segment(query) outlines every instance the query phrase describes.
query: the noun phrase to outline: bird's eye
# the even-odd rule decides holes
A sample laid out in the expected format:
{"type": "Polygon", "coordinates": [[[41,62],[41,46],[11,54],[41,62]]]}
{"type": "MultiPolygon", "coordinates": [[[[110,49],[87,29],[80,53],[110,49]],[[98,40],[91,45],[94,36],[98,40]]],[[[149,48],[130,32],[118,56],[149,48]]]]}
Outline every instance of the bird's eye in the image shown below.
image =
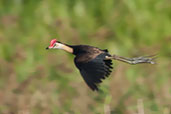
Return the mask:
{"type": "Polygon", "coordinates": [[[56,46],[56,42],[53,46],[54,48],[56,46]]]}

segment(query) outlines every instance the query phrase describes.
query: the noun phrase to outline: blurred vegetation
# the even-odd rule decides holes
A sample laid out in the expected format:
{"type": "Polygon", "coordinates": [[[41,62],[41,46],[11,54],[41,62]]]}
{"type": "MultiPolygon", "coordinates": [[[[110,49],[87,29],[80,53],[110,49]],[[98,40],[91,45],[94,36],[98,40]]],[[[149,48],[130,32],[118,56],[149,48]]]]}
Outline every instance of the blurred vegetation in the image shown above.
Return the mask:
{"type": "Polygon", "coordinates": [[[113,114],[143,114],[143,110],[145,114],[171,114],[171,24],[171,0],[80,0],[0,0],[0,113],[5,114],[25,113],[42,114],[59,114],[63,113],[70,114],[109,114],[110,111],[113,114]],[[84,44],[93,45],[105,49],[109,49],[110,53],[129,57],[145,55],[158,54],[157,65],[136,65],[134,66],[114,61],[114,70],[110,77],[101,84],[99,92],[92,92],[84,82],[78,71],[74,65],[73,60],[74,56],[62,51],[55,50],[47,51],[45,50],[52,38],[56,38],[60,41],[69,44],[84,44]]]}

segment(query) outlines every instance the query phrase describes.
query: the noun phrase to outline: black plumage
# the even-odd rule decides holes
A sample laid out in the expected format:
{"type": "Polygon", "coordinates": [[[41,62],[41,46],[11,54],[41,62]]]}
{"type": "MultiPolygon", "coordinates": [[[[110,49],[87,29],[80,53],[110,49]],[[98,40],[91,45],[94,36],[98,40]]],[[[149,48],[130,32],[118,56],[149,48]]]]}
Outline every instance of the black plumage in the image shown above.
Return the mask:
{"type": "Polygon", "coordinates": [[[155,58],[147,58],[152,56],[143,57],[129,58],[127,58],[115,55],[110,55],[107,49],[103,50],[96,47],[85,45],[69,45],[56,41],[56,39],[53,39],[50,44],[50,46],[45,49],[61,49],[66,51],[75,55],[74,62],[76,66],[79,70],[83,78],[88,86],[94,91],[94,90],[98,90],[98,86],[102,81],[104,79],[110,75],[112,71],[111,71],[113,67],[112,66],[112,59],[118,60],[124,62],[131,64],[146,63],[154,64],[154,62],[152,60],[155,58]]]}
{"type": "Polygon", "coordinates": [[[77,46],[70,46],[74,49],[74,53],[76,56],[74,60],[75,65],[76,65],[80,72],[83,78],[89,87],[93,90],[98,90],[98,86],[102,81],[102,79],[104,79],[110,75],[112,67],[112,60],[105,60],[105,57],[110,55],[107,50],[102,50],[98,48],[90,46],[84,45],[81,45],[77,46]]]}
{"type": "MultiPolygon", "coordinates": [[[[77,55],[74,60],[75,64],[80,71],[81,74],[88,86],[93,90],[98,90],[98,84],[102,82],[102,79],[104,79],[110,75],[112,67],[111,64],[112,66],[112,61],[110,60],[104,60],[105,58],[106,53],[101,53],[101,54],[92,59],[91,59],[87,61],[78,61],[77,57],[78,58],[81,56],[77,55]]],[[[88,54],[87,52],[86,54],[88,54]]]]}

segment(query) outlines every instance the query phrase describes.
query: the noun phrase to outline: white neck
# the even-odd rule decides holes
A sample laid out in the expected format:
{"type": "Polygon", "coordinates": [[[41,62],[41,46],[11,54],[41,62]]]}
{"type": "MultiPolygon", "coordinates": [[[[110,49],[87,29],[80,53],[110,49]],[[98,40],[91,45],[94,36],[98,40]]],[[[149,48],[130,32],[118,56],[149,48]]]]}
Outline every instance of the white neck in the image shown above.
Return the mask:
{"type": "Polygon", "coordinates": [[[72,48],[68,46],[64,45],[63,48],[64,51],[71,53],[73,53],[73,48],[72,48]]]}
{"type": "Polygon", "coordinates": [[[56,49],[61,49],[67,52],[72,53],[73,53],[73,48],[70,47],[64,44],[58,43],[56,49]]]}

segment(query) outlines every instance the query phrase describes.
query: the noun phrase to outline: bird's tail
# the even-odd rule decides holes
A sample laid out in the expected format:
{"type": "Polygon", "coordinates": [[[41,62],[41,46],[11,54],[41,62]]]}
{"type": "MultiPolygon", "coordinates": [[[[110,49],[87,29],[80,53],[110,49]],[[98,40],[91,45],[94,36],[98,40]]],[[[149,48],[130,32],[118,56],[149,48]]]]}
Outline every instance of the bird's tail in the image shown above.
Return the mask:
{"type": "Polygon", "coordinates": [[[156,59],[156,55],[144,56],[132,58],[123,57],[121,56],[113,55],[109,57],[106,57],[106,59],[112,59],[124,62],[130,64],[137,64],[144,63],[155,64],[157,63],[152,60],[156,59]]]}

